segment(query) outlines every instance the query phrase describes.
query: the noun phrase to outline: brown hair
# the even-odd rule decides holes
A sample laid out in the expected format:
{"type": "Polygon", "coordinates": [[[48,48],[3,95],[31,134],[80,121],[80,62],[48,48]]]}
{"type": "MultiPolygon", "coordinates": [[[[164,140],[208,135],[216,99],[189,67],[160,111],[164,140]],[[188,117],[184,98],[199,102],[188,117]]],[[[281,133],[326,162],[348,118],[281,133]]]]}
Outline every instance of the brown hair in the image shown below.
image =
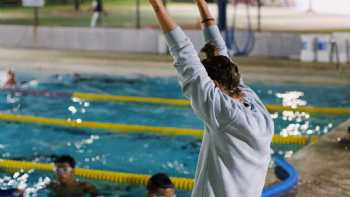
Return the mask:
{"type": "Polygon", "coordinates": [[[241,91],[238,87],[240,83],[240,73],[238,69],[238,66],[227,57],[222,55],[217,55],[217,50],[215,46],[211,43],[207,43],[200,51],[205,53],[206,57],[202,62],[208,74],[211,79],[216,81],[223,86],[230,96],[237,96],[241,95],[241,91]]]}
{"type": "Polygon", "coordinates": [[[146,187],[147,187],[148,192],[152,193],[156,193],[159,189],[164,189],[171,188],[175,189],[175,187],[171,180],[170,179],[167,174],[163,173],[158,173],[156,174],[155,174],[149,179],[146,187]]]}
{"type": "Polygon", "coordinates": [[[55,164],[68,163],[71,168],[75,168],[76,163],[74,159],[74,158],[69,155],[62,155],[58,157],[57,157],[54,162],[55,164]]]}

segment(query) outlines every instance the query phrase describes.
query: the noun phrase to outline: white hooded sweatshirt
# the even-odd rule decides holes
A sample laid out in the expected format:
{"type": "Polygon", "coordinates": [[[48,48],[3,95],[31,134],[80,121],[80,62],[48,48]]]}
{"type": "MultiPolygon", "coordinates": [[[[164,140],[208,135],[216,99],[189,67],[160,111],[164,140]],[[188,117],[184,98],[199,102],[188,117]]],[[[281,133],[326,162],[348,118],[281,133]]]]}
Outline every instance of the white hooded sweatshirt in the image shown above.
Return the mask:
{"type": "MultiPolygon", "coordinates": [[[[274,129],[273,121],[269,113],[254,91],[241,82],[240,87],[244,95],[244,103],[230,97],[220,90],[209,77],[197,54],[190,40],[185,34],[180,27],[175,27],[177,28],[165,34],[166,39],[171,53],[174,58],[179,81],[181,87],[184,95],[191,100],[191,104],[194,111],[204,123],[205,130],[199,155],[195,178],[195,185],[192,192],[192,197],[260,197],[262,192],[267,172],[270,159],[270,146],[274,129]]],[[[212,42],[217,48],[220,55],[228,56],[225,43],[216,25],[208,27],[204,30],[204,34],[206,42],[212,42]]]]}

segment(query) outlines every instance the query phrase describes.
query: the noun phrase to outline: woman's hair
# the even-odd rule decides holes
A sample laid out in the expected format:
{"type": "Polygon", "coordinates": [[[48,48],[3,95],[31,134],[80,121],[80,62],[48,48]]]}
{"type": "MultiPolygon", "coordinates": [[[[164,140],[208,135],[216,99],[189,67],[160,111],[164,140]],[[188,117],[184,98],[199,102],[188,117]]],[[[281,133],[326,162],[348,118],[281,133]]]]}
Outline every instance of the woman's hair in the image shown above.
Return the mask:
{"type": "Polygon", "coordinates": [[[238,66],[227,57],[222,55],[217,55],[217,51],[216,47],[212,44],[211,43],[207,43],[200,51],[205,53],[206,57],[202,62],[208,74],[211,79],[216,81],[225,88],[225,90],[229,93],[230,97],[235,95],[237,96],[241,94],[241,91],[238,86],[239,86],[240,82],[240,73],[238,69],[238,66]]]}

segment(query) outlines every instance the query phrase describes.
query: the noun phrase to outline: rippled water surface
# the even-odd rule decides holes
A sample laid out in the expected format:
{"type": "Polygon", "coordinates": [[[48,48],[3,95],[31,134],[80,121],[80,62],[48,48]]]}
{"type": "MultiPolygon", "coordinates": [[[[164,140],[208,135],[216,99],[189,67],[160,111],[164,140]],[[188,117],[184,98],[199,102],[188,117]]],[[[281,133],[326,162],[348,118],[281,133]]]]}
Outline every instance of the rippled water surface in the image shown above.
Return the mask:
{"type": "MultiPolygon", "coordinates": [[[[136,173],[151,174],[158,172],[165,172],[172,176],[193,178],[201,140],[193,137],[174,137],[145,134],[119,134],[97,129],[78,129],[48,126],[35,124],[13,123],[0,121],[0,126],[2,130],[0,134],[0,158],[5,159],[11,159],[44,162],[51,162],[56,155],[63,154],[71,154],[76,160],[79,167],[136,173]]],[[[202,124],[189,107],[179,107],[149,104],[122,103],[110,102],[88,102],[70,98],[64,93],[83,92],[106,94],[172,98],[183,98],[179,87],[175,78],[170,78],[135,76],[124,77],[72,75],[35,76],[19,75],[19,81],[23,81],[21,87],[29,91],[45,91],[57,93],[55,97],[32,95],[14,94],[3,90],[0,94],[0,110],[4,113],[10,113],[67,119],[74,121],[93,121],[184,128],[202,128],[202,124]]],[[[290,84],[269,84],[254,83],[248,84],[252,87],[265,103],[293,106],[350,107],[350,89],[345,86],[309,86],[290,84]]],[[[285,112],[271,113],[275,121],[276,134],[287,135],[321,135],[326,133],[346,119],[346,116],[318,115],[299,112],[285,112]]],[[[24,184],[36,191],[47,177],[53,179],[52,175],[39,172],[12,174],[4,171],[0,173],[0,187],[7,188],[24,184]]],[[[93,182],[104,196],[142,196],[145,191],[143,187],[120,185],[102,182],[93,182]]],[[[282,154],[289,156],[302,147],[293,145],[272,145],[274,153],[282,154]]],[[[42,190],[37,194],[42,197],[47,195],[47,191],[42,190]]],[[[177,196],[188,196],[189,192],[180,192],[177,196]]]]}

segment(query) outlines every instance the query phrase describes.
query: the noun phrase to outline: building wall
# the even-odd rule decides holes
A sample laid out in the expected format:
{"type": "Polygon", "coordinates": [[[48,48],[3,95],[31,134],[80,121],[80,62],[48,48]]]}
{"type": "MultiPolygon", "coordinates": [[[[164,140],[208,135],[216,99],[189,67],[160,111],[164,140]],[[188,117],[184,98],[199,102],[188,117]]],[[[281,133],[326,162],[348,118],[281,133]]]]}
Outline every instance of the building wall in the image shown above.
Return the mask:
{"type": "MultiPolygon", "coordinates": [[[[129,52],[160,53],[167,53],[167,48],[164,38],[159,30],[149,29],[144,29],[138,30],[132,29],[84,28],[60,27],[40,27],[35,31],[31,26],[0,26],[0,47],[21,48],[67,49],[108,51],[129,52]]],[[[299,35],[291,33],[256,33],[256,40],[255,47],[251,54],[254,56],[277,57],[298,58],[302,47],[302,43],[299,35]]],[[[197,30],[185,31],[191,39],[198,51],[204,44],[204,40],[201,31],[197,30]]],[[[238,43],[244,45],[246,39],[246,34],[238,32],[236,38],[238,43]]]]}
{"type": "Polygon", "coordinates": [[[296,7],[297,8],[301,10],[311,10],[315,12],[322,13],[337,14],[350,15],[350,1],[348,0],[293,0],[295,1],[294,3],[296,7]]]}

